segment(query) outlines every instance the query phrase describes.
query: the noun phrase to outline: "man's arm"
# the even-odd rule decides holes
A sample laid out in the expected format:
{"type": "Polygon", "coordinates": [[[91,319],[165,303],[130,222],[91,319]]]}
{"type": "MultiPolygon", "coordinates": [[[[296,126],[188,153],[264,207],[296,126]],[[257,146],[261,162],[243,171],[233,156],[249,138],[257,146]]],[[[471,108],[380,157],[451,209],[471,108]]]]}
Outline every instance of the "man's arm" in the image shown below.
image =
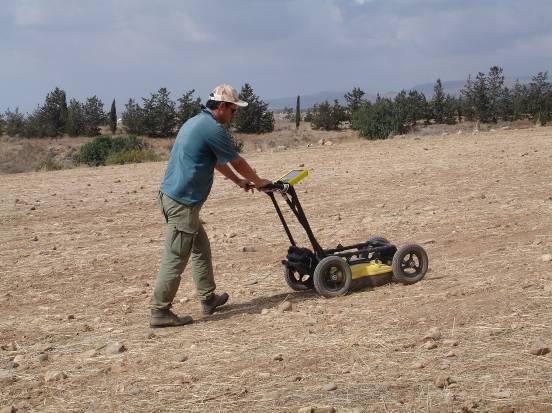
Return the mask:
{"type": "Polygon", "coordinates": [[[214,168],[218,171],[233,182],[238,185],[240,185],[240,179],[232,170],[227,164],[223,164],[217,163],[214,168]]]}
{"type": "Polygon", "coordinates": [[[264,186],[271,183],[271,181],[261,178],[257,174],[251,167],[245,159],[239,156],[230,162],[231,166],[242,176],[253,183],[258,190],[259,190],[264,186]]]}

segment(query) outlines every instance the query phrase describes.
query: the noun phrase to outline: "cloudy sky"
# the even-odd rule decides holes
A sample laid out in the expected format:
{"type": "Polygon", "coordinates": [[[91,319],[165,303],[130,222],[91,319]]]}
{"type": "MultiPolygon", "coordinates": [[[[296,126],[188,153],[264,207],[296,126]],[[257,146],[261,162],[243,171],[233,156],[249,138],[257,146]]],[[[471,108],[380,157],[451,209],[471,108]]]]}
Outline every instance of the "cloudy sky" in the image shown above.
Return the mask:
{"type": "Polygon", "coordinates": [[[260,97],[266,99],[329,91],[349,90],[355,85],[370,93],[396,90],[434,81],[438,77],[444,80],[460,80],[496,64],[503,67],[507,76],[525,76],[552,69],[552,0],[151,0],[0,0],[0,111],[18,106],[24,111],[30,111],[44,100],[45,95],[56,86],[63,88],[69,96],[82,100],[96,94],[108,105],[114,97],[120,107],[131,97],[139,98],[166,86],[175,98],[193,87],[203,99],[217,83],[227,82],[239,87],[248,81],[260,97]]]}

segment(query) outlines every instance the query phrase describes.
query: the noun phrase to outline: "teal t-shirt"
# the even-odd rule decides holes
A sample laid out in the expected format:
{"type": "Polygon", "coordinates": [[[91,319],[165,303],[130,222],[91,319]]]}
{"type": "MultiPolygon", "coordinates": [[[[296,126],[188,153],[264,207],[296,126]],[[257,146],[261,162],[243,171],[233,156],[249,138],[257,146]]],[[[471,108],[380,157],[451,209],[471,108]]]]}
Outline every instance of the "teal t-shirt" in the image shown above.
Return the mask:
{"type": "Polygon", "coordinates": [[[171,152],[165,175],[160,189],[162,193],[179,202],[191,206],[197,206],[205,202],[211,190],[214,174],[214,168],[217,163],[224,164],[240,156],[233,146],[225,129],[213,116],[208,110],[204,109],[201,113],[185,122],[179,131],[171,152]]]}

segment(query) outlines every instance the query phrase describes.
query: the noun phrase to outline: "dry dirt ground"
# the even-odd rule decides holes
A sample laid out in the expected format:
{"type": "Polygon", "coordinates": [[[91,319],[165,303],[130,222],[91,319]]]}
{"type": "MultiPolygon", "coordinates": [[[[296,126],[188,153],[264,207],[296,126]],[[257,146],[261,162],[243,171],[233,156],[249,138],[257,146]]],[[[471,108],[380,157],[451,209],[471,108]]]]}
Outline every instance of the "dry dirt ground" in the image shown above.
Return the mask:
{"type": "Polygon", "coordinates": [[[281,263],[289,243],[266,194],[246,194],[218,176],[202,215],[212,242],[219,291],[228,291],[232,299],[223,311],[202,319],[191,285],[190,268],[185,271],[175,305],[177,313],[191,313],[197,321],[191,326],[153,331],[148,328],[148,304],[162,249],[164,225],[155,200],[165,162],[0,176],[0,346],[0,408],[46,412],[280,412],[327,406],[342,412],[552,412],[552,354],[543,354],[552,344],[552,127],[458,135],[411,137],[372,142],[362,140],[284,150],[245,153],[262,176],[273,177],[303,163],[311,174],[296,188],[321,244],[327,248],[381,234],[399,245],[409,241],[421,242],[429,253],[430,269],[424,280],[412,286],[393,284],[361,290],[340,298],[324,299],[312,292],[289,291],[282,276],[281,263]],[[291,311],[280,311],[283,301],[292,303],[291,311]],[[424,338],[431,329],[435,338],[424,338]]]}

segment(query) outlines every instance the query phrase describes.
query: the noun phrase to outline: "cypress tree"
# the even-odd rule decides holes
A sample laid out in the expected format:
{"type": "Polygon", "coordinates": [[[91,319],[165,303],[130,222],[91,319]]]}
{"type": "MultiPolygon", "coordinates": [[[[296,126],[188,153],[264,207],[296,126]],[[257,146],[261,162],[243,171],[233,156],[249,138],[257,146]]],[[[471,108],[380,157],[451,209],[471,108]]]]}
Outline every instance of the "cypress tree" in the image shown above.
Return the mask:
{"type": "Polygon", "coordinates": [[[300,106],[300,97],[298,94],[297,98],[296,107],[296,115],[295,117],[296,129],[298,129],[300,124],[301,119],[300,106]]]}
{"type": "Polygon", "coordinates": [[[115,98],[112,103],[109,118],[109,124],[112,134],[115,134],[117,127],[117,118],[116,105],[115,98]]]}

